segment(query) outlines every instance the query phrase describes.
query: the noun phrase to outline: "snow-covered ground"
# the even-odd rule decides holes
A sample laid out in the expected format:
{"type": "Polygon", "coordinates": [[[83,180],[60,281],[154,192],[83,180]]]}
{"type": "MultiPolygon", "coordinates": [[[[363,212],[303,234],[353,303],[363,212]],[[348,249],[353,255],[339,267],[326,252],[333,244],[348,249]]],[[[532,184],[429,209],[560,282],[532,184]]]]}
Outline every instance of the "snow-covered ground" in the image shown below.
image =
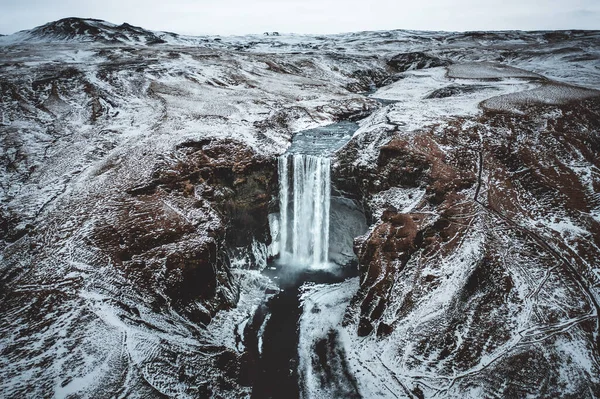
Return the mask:
{"type": "MultiPolygon", "coordinates": [[[[506,127],[482,129],[479,120],[489,109],[526,116],[523,106],[539,103],[563,105],[596,96],[600,84],[598,32],[495,32],[478,34],[404,31],[364,32],[322,36],[283,34],[279,36],[189,37],[96,21],[74,20],[0,38],[0,232],[0,397],[245,397],[252,393],[248,381],[243,381],[244,331],[255,310],[276,288],[252,267],[264,268],[268,241],[256,236],[247,252],[235,257],[223,245],[224,216],[214,203],[230,194],[196,180],[184,198],[172,191],[161,176],[179,176],[188,156],[181,144],[234,141],[250,149],[256,158],[273,159],[287,149],[293,133],[370,113],[349,144],[360,151],[353,164],[357,171],[377,169],[380,149],[392,139],[406,140],[408,151],[422,151],[412,140],[429,130],[439,138],[459,128],[475,138],[469,144],[505,140],[532,141],[531,148],[544,149],[544,137],[522,136],[506,127]],[[200,249],[215,247],[217,252],[214,300],[192,300],[183,311],[173,300],[172,284],[178,269],[168,263],[180,253],[203,254],[200,249]],[[445,67],[398,71],[386,63],[395,54],[422,50],[454,64],[445,67]],[[141,249],[132,255],[117,252],[131,243],[141,249]],[[143,191],[159,179],[162,185],[153,192],[143,191]],[[394,100],[379,107],[373,99],[394,100]]],[[[456,231],[457,247],[420,263],[421,252],[394,273],[394,283],[385,294],[394,298],[378,320],[395,327],[388,336],[358,336],[358,297],[365,282],[355,277],[339,284],[306,286],[301,298],[304,312],[300,320],[300,369],[305,397],[438,397],[481,397],[498,395],[495,373],[506,373],[511,364],[496,368],[506,354],[522,353],[529,367],[555,370],[550,383],[567,397],[578,397],[581,385],[589,387],[589,397],[600,397],[597,350],[586,335],[598,317],[585,298],[598,296],[599,267],[597,258],[581,255],[598,253],[598,168],[583,151],[563,153],[558,143],[556,156],[586,189],[586,211],[548,213],[552,202],[539,202],[535,196],[514,198],[514,203],[531,212],[517,221],[543,238],[559,240],[565,246],[541,252],[561,251],[590,284],[584,296],[556,259],[539,266],[523,255],[537,250],[532,237],[509,231],[511,225],[468,207],[456,219],[470,228],[456,231]],[[502,253],[504,272],[514,283],[514,293],[485,310],[462,302],[467,281],[491,244],[502,253]],[[442,347],[469,348],[469,329],[484,311],[492,322],[508,320],[514,324],[497,326],[503,336],[473,355],[442,354],[442,347]],[[455,312],[465,316],[457,326],[443,315],[455,312]],[[324,372],[319,352],[332,361],[324,372]]],[[[437,210],[426,204],[426,187],[387,186],[377,175],[370,182],[383,188],[361,199],[371,212],[374,232],[386,209],[423,215],[433,225],[437,210]]],[[[481,193],[512,193],[511,188],[491,169],[482,174],[481,193]]],[[[439,140],[436,154],[447,163],[454,155],[454,142],[439,140]]],[[[564,111],[550,110],[530,124],[552,124],[564,111]]],[[[529,393],[537,379],[516,381],[529,393]]],[[[553,169],[555,159],[547,155],[541,168],[553,169]]],[[[457,193],[472,199],[475,190],[472,186],[457,193]]],[[[528,173],[530,166],[510,171],[515,176],[528,173]]],[[[218,160],[225,162],[237,154],[223,153],[218,160]]],[[[198,277],[192,289],[206,284],[198,277]]]]}

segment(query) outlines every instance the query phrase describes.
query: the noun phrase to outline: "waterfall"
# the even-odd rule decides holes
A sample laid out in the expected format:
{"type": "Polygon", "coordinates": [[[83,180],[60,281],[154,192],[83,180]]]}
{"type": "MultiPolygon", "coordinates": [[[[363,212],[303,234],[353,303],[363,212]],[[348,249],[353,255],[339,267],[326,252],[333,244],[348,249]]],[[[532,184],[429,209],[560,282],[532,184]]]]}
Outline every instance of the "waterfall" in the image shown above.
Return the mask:
{"type": "Polygon", "coordinates": [[[280,191],[279,246],[280,259],[286,263],[305,265],[317,265],[326,263],[328,259],[330,204],[330,158],[301,154],[282,155],[278,161],[280,191]]]}

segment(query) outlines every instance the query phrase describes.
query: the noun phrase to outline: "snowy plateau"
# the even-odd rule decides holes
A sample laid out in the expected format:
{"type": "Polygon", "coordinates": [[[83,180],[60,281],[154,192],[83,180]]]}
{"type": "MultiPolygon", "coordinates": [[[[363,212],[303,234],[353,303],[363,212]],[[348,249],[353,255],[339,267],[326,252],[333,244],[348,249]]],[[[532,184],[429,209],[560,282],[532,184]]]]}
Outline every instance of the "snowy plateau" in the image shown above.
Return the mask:
{"type": "Polygon", "coordinates": [[[0,398],[600,398],[600,90],[600,31],[419,32],[402,30],[324,35],[185,36],[91,19],[69,18],[0,38],[0,398]]]}

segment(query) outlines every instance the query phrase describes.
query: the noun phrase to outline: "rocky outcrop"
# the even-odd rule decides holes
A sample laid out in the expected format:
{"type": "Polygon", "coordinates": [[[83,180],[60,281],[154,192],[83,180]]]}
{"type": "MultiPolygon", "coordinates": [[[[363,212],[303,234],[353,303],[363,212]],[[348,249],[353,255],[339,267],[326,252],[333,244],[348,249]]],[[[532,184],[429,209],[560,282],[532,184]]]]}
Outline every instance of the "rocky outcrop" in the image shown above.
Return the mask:
{"type": "Polygon", "coordinates": [[[238,298],[237,284],[232,278],[227,254],[229,249],[249,247],[255,240],[268,245],[270,241],[268,221],[269,205],[276,186],[276,169],[273,160],[258,156],[244,144],[226,139],[183,142],[172,156],[179,161],[156,164],[152,182],[129,189],[127,196],[113,201],[107,211],[109,216],[99,223],[93,236],[94,244],[111,254],[113,263],[124,270],[135,285],[150,293],[163,291],[176,307],[184,312],[189,319],[206,325],[217,310],[234,306],[238,298]],[[202,306],[194,306],[199,300],[202,306]]]}
{"type": "Polygon", "coordinates": [[[401,53],[393,56],[386,64],[398,72],[404,72],[410,70],[447,66],[453,62],[422,52],[412,52],[408,53],[401,53]]]}
{"type": "Polygon", "coordinates": [[[379,146],[375,167],[361,167],[356,165],[354,161],[362,152],[360,138],[349,143],[338,155],[340,162],[334,176],[335,186],[346,195],[361,200],[372,222],[373,209],[370,209],[368,202],[372,195],[397,187],[426,189],[427,197],[433,204],[439,204],[452,189],[460,190],[471,186],[476,181],[476,173],[475,154],[467,148],[457,149],[457,153],[449,157],[443,153],[431,134],[421,134],[411,138],[396,134],[395,130],[387,128],[387,132],[381,135],[389,138],[379,146]]]}
{"type": "Polygon", "coordinates": [[[187,141],[179,146],[179,150],[186,158],[178,162],[174,168],[161,172],[157,172],[156,182],[162,182],[173,185],[184,192],[191,194],[190,191],[197,190],[194,194],[208,200],[217,208],[227,221],[225,232],[227,244],[236,247],[248,246],[254,239],[270,244],[270,235],[268,221],[269,206],[277,191],[277,174],[276,161],[272,158],[256,154],[252,149],[243,143],[230,140],[187,141]]]}
{"type": "Polygon", "coordinates": [[[357,93],[365,93],[372,92],[378,88],[386,85],[398,79],[398,77],[394,75],[387,70],[382,68],[367,70],[358,70],[353,72],[349,76],[355,80],[346,86],[347,90],[357,93]]]}
{"type": "Polygon", "coordinates": [[[339,121],[356,121],[366,117],[380,107],[380,105],[377,101],[370,98],[355,98],[357,99],[352,99],[340,101],[331,101],[325,105],[317,107],[318,111],[333,115],[339,121]]]}

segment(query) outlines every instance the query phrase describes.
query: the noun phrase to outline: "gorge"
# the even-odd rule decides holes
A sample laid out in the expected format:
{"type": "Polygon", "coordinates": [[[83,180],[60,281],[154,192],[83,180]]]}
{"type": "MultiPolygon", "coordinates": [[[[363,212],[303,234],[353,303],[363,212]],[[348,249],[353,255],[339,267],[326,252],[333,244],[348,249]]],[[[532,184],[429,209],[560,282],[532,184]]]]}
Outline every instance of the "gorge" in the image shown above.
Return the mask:
{"type": "Polygon", "coordinates": [[[599,306],[600,285],[600,32],[594,31],[421,32],[400,30],[323,35],[184,36],[91,19],[69,18],[0,38],[0,364],[0,397],[256,398],[281,397],[324,398],[468,398],[497,397],[600,398],[599,306]]]}
{"type": "MultiPolygon", "coordinates": [[[[253,336],[251,342],[260,341],[260,349],[255,352],[259,367],[252,394],[256,398],[300,397],[306,394],[302,384],[298,365],[305,360],[299,352],[299,321],[302,316],[301,294],[307,284],[326,284],[339,283],[356,274],[355,259],[339,264],[329,261],[330,246],[331,196],[330,157],[359,127],[355,124],[345,122],[297,133],[288,152],[278,158],[279,194],[279,215],[277,227],[272,233],[279,251],[278,256],[266,271],[266,275],[276,280],[281,290],[259,309],[252,324],[262,324],[257,333],[261,337],[253,336]]],[[[353,238],[363,233],[366,227],[359,212],[342,212],[334,218],[335,227],[333,231],[339,242],[352,242],[353,238]]],[[[337,393],[346,397],[357,397],[358,393],[351,377],[343,376],[335,381],[336,385],[348,388],[337,393]]]]}

